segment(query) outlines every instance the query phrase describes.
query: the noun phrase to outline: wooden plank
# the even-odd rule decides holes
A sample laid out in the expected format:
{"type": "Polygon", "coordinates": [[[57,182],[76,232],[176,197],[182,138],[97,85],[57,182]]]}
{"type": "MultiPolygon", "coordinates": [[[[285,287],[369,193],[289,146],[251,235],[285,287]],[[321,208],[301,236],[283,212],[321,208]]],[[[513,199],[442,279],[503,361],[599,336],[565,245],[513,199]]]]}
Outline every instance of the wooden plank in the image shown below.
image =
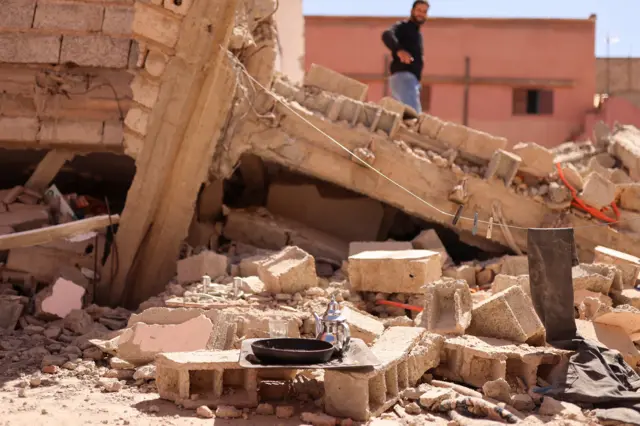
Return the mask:
{"type": "Polygon", "coordinates": [[[43,192],[49,186],[66,162],[72,160],[75,155],[73,152],[53,149],[49,151],[39,163],[35,170],[25,185],[25,187],[39,192],[43,192]]]}
{"type": "MultiPolygon", "coordinates": [[[[222,129],[232,105],[237,82],[234,68],[227,56],[227,51],[220,49],[220,45],[226,46],[231,33],[232,26],[219,26],[216,36],[217,41],[212,45],[214,52],[209,73],[196,109],[193,114],[182,145],[176,159],[172,173],[156,214],[153,226],[144,245],[141,249],[140,259],[132,282],[136,283],[136,287],[130,286],[131,293],[126,296],[128,304],[135,306],[152,296],[162,292],[166,284],[176,274],[176,265],[182,241],[186,238],[201,184],[206,179],[222,129]],[[221,97],[220,93],[227,93],[227,97],[221,97]]],[[[223,23],[232,21],[235,14],[235,5],[231,2],[219,10],[223,23]]]]}
{"type": "Polygon", "coordinates": [[[0,235],[0,251],[34,246],[49,243],[57,239],[63,238],[92,231],[118,223],[120,219],[118,215],[114,215],[110,217],[107,214],[95,217],[47,227],[4,235],[0,235]]]}
{"type": "MultiPolygon", "coordinates": [[[[233,15],[230,19],[220,13],[232,7],[234,11],[238,0],[225,0],[219,1],[195,0],[181,24],[180,36],[175,49],[176,55],[170,58],[161,80],[158,100],[150,115],[148,129],[143,148],[137,160],[137,171],[129,191],[116,238],[117,256],[112,253],[107,263],[117,263],[115,275],[111,275],[111,268],[106,268],[96,296],[100,302],[114,305],[121,304],[125,294],[126,283],[138,252],[149,230],[182,143],[186,131],[204,87],[207,68],[214,52],[218,52],[224,40],[220,35],[224,35],[234,23],[233,15]]],[[[202,156],[202,152],[195,155],[202,156]]]]}

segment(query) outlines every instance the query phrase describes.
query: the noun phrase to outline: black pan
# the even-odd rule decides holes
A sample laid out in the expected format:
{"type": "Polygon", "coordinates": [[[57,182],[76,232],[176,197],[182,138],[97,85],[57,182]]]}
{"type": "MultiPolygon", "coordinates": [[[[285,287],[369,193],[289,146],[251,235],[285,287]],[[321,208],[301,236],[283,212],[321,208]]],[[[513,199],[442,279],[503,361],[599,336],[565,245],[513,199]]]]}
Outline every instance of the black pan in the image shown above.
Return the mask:
{"type": "Polygon", "coordinates": [[[331,358],[334,352],[334,348],[332,344],[324,341],[313,339],[291,338],[271,338],[254,341],[251,345],[254,355],[258,358],[261,363],[278,364],[308,365],[328,362],[331,358]]]}

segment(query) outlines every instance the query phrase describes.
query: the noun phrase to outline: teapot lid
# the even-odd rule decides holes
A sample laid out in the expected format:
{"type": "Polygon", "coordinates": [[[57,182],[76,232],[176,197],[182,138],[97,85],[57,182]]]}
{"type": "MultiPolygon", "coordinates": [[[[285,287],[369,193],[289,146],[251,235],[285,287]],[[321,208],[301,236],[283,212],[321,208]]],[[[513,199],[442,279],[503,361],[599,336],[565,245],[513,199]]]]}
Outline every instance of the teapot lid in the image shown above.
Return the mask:
{"type": "Polygon", "coordinates": [[[341,314],[340,307],[339,303],[335,299],[335,295],[332,295],[331,301],[329,303],[323,319],[327,321],[337,321],[344,320],[341,314]]]}

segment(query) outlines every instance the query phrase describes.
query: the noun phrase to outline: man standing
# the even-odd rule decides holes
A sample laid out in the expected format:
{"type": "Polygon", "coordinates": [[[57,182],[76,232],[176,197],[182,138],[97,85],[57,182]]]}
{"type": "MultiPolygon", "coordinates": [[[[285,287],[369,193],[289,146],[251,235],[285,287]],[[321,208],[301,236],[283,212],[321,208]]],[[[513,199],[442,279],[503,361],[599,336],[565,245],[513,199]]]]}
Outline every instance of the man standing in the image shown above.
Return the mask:
{"type": "Polygon", "coordinates": [[[390,68],[391,76],[389,80],[393,98],[413,108],[419,113],[421,112],[420,91],[420,83],[423,66],[423,44],[420,29],[426,20],[429,4],[427,0],[417,0],[413,3],[410,19],[397,22],[382,34],[382,39],[387,48],[392,52],[393,58],[390,68]]]}

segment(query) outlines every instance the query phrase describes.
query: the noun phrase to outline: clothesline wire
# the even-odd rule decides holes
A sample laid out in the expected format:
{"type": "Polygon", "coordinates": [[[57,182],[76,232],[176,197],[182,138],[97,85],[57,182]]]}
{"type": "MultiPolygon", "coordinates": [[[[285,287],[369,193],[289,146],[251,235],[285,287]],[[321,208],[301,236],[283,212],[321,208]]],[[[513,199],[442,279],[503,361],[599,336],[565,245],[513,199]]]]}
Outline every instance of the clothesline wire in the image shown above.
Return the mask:
{"type": "MultiPolygon", "coordinates": [[[[252,76],[248,72],[243,64],[233,55],[229,54],[230,58],[250,80],[265,92],[273,96],[275,100],[281,104],[309,126],[356,159],[366,167],[370,169],[386,180],[404,191],[425,205],[441,214],[451,218],[455,218],[456,214],[447,212],[433,205],[401,184],[392,179],[359,157],[348,148],[331,136],[315,125],[286,103],[281,100],[279,95],[267,88],[252,76]]],[[[640,219],[640,216],[636,218],[619,220],[614,222],[572,227],[570,229],[580,229],[598,227],[607,227],[611,225],[626,222],[632,222],[640,219]]],[[[528,227],[522,227],[514,225],[501,224],[511,229],[524,230],[531,229],[528,227]]],[[[477,223],[485,224],[492,227],[494,223],[486,220],[478,219],[477,223]]],[[[467,217],[461,215],[458,220],[462,220],[474,222],[474,217],[467,217]]]]}

